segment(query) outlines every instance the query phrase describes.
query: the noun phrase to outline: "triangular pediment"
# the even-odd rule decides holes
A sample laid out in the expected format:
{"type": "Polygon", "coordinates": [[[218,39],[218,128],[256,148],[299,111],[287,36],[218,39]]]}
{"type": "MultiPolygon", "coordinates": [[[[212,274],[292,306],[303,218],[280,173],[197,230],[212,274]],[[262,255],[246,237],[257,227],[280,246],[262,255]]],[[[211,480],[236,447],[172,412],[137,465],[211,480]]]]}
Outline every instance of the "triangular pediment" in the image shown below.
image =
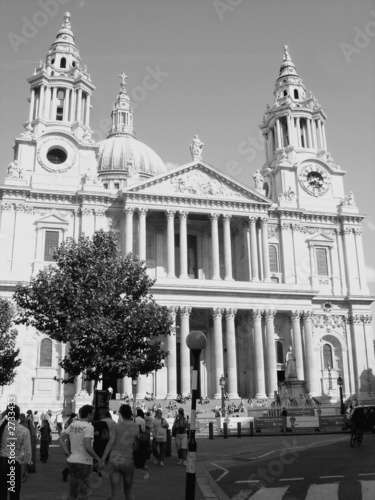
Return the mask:
{"type": "Polygon", "coordinates": [[[328,235],[323,233],[319,233],[315,235],[307,240],[311,243],[322,244],[333,244],[335,240],[328,235]]]}
{"type": "Polygon", "coordinates": [[[272,202],[264,196],[256,191],[233,179],[222,172],[203,162],[192,163],[179,167],[130,187],[126,191],[140,194],[189,197],[198,198],[208,198],[259,203],[270,205],[272,202]]]}
{"type": "Polygon", "coordinates": [[[52,213],[42,217],[36,221],[37,226],[38,225],[64,225],[68,225],[69,223],[66,219],[56,214],[52,213]]]}

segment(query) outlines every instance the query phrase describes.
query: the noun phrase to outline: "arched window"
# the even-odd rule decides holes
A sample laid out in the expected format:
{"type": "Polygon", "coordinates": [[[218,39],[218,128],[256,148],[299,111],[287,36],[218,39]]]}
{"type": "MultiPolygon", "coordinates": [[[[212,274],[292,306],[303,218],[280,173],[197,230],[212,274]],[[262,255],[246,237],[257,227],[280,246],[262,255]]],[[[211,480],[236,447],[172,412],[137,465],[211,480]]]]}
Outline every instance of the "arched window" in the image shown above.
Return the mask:
{"type": "Polygon", "coordinates": [[[274,272],[278,273],[279,271],[278,258],[277,251],[277,247],[274,245],[269,245],[269,256],[270,272],[274,272]]]}
{"type": "Polygon", "coordinates": [[[294,89],[294,97],[295,99],[299,99],[299,93],[297,89],[294,89]]]}
{"type": "Polygon", "coordinates": [[[281,341],[277,340],[276,343],[276,353],[277,363],[279,364],[283,364],[284,362],[283,349],[283,345],[281,341]]]}
{"type": "Polygon", "coordinates": [[[61,59],[60,64],[60,68],[66,68],[66,58],[64,57],[62,58],[61,59]]]}
{"type": "Polygon", "coordinates": [[[39,366],[44,367],[51,367],[52,365],[52,342],[49,338],[45,338],[41,341],[40,348],[40,359],[39,366]]]}
{"type": "Polygon", "coordinates": [[[332,368],[333,367],[332,348],[329,344],[324,344],[323,349],[323,361],[324,365],[323,368],[328,368],[328,366],[332,368]]]}
{"type": "Polygon", "coordinates": [[[263,187],[263,188],[265,192],[265,196],[268,197],[269,195],[269,187],[267,182],[264,182],[263,187]]]}

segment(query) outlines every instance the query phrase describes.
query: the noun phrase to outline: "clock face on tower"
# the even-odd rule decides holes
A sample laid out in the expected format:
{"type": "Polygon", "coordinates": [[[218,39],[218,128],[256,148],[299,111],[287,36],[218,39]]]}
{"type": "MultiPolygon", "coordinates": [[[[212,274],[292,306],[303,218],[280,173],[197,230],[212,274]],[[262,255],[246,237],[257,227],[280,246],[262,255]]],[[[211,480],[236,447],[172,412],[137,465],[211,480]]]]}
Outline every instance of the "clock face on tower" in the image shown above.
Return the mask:
{"type": "Polygon", "coordinates": [[[50,172],[56,172],[60,173],[68,170],[76,163],[77,155],[77,148],[72,142],[65,138],[56,136],[46,136],[38,143],[37,154],[38,161],[43,168],[50,172]]]}
{"type": "Polygon", "coordinates": [[[330,175],[328,173],[323,167],[315,163],[311,162],[303,165],[302,169],[300,170],[298,178],[301,185],[304,190],[311,195],[316,196],[320,196],[326,193],[330,185],[331,181],[330,175]]]}

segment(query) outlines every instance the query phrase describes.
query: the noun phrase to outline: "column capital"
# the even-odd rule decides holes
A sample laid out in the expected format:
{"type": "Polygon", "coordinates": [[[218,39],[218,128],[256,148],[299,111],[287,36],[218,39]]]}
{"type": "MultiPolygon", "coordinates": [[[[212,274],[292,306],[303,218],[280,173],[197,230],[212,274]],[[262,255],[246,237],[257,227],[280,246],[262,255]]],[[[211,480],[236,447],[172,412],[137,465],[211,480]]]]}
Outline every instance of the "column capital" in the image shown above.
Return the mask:
{"type": "Polygon", "coordinates": [[[237,309],[229,308],[225,308],[225,315],[226,319],[232,318],[234,319],[237,313],[237,309]]]}
{"type": "Polygon", "coordinates": [[[176,212],[175,210],[167,210],[165,213],[167,218],[170,219],[174,219],[176,212]]]}
{"type": "Polygon", "coordinates": [[[354,228],[353,230],[355,235],[360,236],[362,233],[362,229],[357,227],[358,228],[354,228]]]}
{"type": "Polygon", "coordinates": [[[124,208],[124,213],[127,215],[133,215],[134,211],[134,207],[127,206],[125,207],[124,208]]]}
{"type": "Polygon", "coordinates": [[[269,218],[266,216],[260,218],[262,227],[263,226],[268,224],[269,218]]]}
{"type": "Polygon", "coordinates": [[[281,229],[285,231],[291,231],[291,229],[292,229],[290,224],[288,223],[282,223],[281,225],[281,229]]]}
{"type": "Polygon", "coordinates": [[[265,319],[268,320],[273,320],[275,318],[277,311],[277,310],[270,309],[266,309],[264,312],[265,319]]]}
{"type": "Polygon", "coordinates": [[[185,219],[187,219],[189,214],[189,212],[187,211],[179,211],[179,218],[180,220],[185,219]]]}
{"type": "Polygon", "coordinates": [[[251,317],[254,319],[261,319],[264,311],[260,309],[252,309],[250,312],[251,317]]]}
{"type": "Polygon", "coordinates": [[[211,221],[218,221],[219,215],[218,213],[210,213],[209,216],[211,221]]]}
{"type": "Polygon", "coordinates": [[[223,309],[221,308],[213,308],[212,311],[212,317],[215,319],[221,319],[223,315],[223,309]]]}
{"type": "Polygon", "coordinates": [[[258,219],[258,217],[254,216],[249,216],[248,219],[250,224],[256,224],[256,223],[258,219]]]}
{"type": "Polygon", "coordinates": [[[177,313],[179,308],[175,306],[170,306],[168,307],[167,307],[170,317],[171,315],[172,320],[175,320],[177,313]]]}
{"type": "Polygon", "coordinates": [[[313,313],[312,311],[308,310],[307,311],[303,311],[302,316],[304,321],[310,321],[310,322],[312,321],[313,313]]]}
{"type": "Polygon", "coordinates": [[[231,220],[232,216],[231,214],[223,214],[223,218],[225,222],[229,222],[231,220]]]}
{"type": "Polygon", "coordinates": [[[146,216],[149,210],[147,208],[141,207],[139,207],[137,208],[139,215],[146,216]]]}
{"type": "Polygon", "coordinates": [[[341,229],[340,227],[339,234],[342,235],[348,235],[352,233],[352,228],[350,227],[342,227],[341,229]]]}
{"type": "Polygon", "coordinates": [[[192,309],[192,307],[184,306],[182,307],[180,307],[180,316],[183,317],[183,316],[188,317],[190,316],[192,309]]]}
{"type": "Polygon", "coordinates": [[[294,310],[292,311],[291,311],[289,315],[288,315],[292,322],[295,321],[300,321],[301,317],[302,317],[303,313],[302,311],[294,310]]]}

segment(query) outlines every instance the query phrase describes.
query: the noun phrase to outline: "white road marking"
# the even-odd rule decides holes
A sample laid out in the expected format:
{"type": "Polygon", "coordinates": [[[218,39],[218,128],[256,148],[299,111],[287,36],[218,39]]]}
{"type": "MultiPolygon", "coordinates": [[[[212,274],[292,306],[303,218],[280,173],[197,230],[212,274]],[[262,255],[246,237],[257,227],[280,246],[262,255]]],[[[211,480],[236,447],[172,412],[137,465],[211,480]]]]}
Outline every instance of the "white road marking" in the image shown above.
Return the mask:
{"type": "Polygon", "coordinates": [[[211,465],[213,465],[218,468],[224,471],[222,475],[219,476],[216,480],[216,482],[218,482],[229,473],[229,470],[226,469],[220,466],[215,463],[211,463],[211,465]]]}
{"type": "Polygon", "coordinates": [[[312,484],[309,488],[305,500],[334,500],[339,498],[338,493],[339,483],[329,483],[325,484],[312,484]]]}
{"type": "Polygon", "coordinates": [[[275,450],[273,450],[269,452],[260,456],[256,457],[249,458],[251,459],[249,460],[253,460],[257,459],[262,458],[275,452],[275,450]]]}
{"type": "Polygon", "coordinates": [[[318,478],[322,479],[337,478],[342,478],[345,476],[343,475],[332,475],[328,476],[321,476],[318,478]]]}
{"type": "Polygon", "coordinates": [[[362,500],[373,500],[375,497],[375,481],[364,481],[360,480],[362,493],[362,500]]]}
{"type": "Polygon", "coordinates": [[[360,476],[364,476],[375,475],[375,471],[374,473],[363,473],[357,474],[360,476]]]}
{"type": "Polygon", "coordinates": [[[236,485],[238,483],[257,483],[261,481],[259,480],[239,480],[241,481],[236,481],[236,485]]]}
{"type": "Polygon", "coordinates": [[[305,478],[301,477],[299,478],[291,478],[283,479],[279,479],[280,483],[282,481],[293,481],[302,480],[305,478]]]}
{"type": "Polygon", "coordinates": [[[286,492],[288,490],[289,486],[284,486],[286,487],[272,488],[263,488],[258,490],[255,494],[251,496],[249,500],[255,499],[268,500],[282,500],[282,498],[286,492]]]}

